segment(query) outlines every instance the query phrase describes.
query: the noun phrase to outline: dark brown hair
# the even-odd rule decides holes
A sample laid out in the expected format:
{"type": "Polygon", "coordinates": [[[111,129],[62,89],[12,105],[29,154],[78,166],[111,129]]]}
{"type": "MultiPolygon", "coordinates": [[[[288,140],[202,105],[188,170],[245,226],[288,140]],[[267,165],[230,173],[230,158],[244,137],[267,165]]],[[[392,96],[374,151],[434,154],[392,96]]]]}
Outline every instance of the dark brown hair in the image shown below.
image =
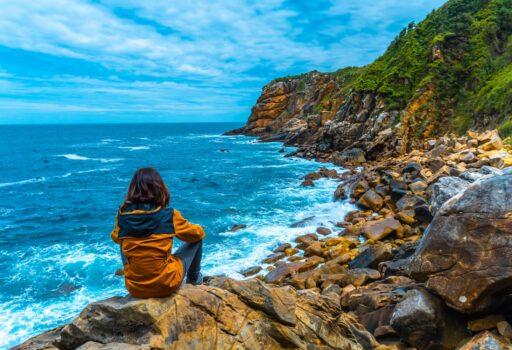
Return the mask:
{"type": "Polygon", "coordinates": [[[138,203],[149,203],[164,208],[169,204],[170,194],[168,189],[158,171],[150,167],[138,169],[133,176],[129,186],[127,196],[126,194],[125,202],[138,203]]]}

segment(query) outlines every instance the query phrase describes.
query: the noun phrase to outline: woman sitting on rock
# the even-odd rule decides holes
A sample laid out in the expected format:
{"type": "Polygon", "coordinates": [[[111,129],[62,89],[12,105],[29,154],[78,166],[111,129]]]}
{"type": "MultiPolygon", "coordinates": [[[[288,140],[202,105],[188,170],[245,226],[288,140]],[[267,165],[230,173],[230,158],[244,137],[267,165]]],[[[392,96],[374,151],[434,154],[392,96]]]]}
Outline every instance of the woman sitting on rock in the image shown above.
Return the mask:
{"type": "Polygon", "coordinates": [[[111,234],[113,241],[120,244],[123,263],[126,289],[137,298],[166,297],[179,288],[185,277],[187,283],[200,284],[203,278],[200,272],[200,266],[202,255],[202,240],[205,236],[203,228],[199,225],[191,224],[175,209],[169,207],[170,193],[158,172],[152,168],[141,168],[135,172],[129,186],[127,195],[116,216],[116,224],[111,234]],[[176,252],[171,255],[174,236],[185,242],[176,252]]]}

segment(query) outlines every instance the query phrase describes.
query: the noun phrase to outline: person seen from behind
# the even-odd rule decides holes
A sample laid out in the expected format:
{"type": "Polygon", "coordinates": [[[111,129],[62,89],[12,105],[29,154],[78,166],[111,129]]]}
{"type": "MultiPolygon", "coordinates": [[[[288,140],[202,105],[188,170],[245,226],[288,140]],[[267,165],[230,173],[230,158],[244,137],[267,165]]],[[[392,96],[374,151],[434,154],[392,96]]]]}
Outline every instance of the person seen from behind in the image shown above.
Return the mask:
{"type": "Polygon", "coordinates": [[[205,232],[201,226],[188,222],[177,209],[169,208],[170,194],[168,189],[157,170],[147,167],[136,170],[132,178],[124,202],[120,207],[116,217],[116,224],[111,234],[113,241],[120,245],[122,259],[124,267],[125,285],[130,294],[138,298],[163,297],[168,296],[178,289],[183,282],[194,284],[202,284],[201,264],[203,240],[205,236],[205,232]],[[171,255],[174,236],[183,241],[182,246],[171,255]]]}

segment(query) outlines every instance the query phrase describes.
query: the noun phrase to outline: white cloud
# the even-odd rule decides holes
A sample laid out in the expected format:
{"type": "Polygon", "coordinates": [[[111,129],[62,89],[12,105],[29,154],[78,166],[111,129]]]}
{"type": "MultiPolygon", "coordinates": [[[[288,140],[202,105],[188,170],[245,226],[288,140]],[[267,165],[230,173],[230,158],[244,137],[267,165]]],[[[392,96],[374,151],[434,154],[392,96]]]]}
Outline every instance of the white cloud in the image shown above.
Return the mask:
{"type": "MultiPolygon", "coordinates": [[[[91,2],[84,0],[0,0],[0,45],[56,56],[55,65],[59,64],[58,57],[70,57],[100,64],[113,74],[110,78],[88,77],[77,68],[76,76],[55,76],[50,78],[24,77],[23,72],[14,74],[0,69],[0,90],[5,106],[19,109],[37,107],[51,109],[60,104],[64,110],[102,111],[107,110],[198,110],[198,104],[219,112],[247,114],[262,85],[273,77],[312,70],[329,71],[349,65],[362,65],[370,62],[380,54],[397,33],[389,28],[423,18],[432,8],[440,5],[442,0],[331,1],[327,6],[322,2],[303,3],[280,0],[192,0],[188,1],[134,0],[102,0],[91,2]]],[[[32,67],[43,71],[45,67],[32,67]]]]}

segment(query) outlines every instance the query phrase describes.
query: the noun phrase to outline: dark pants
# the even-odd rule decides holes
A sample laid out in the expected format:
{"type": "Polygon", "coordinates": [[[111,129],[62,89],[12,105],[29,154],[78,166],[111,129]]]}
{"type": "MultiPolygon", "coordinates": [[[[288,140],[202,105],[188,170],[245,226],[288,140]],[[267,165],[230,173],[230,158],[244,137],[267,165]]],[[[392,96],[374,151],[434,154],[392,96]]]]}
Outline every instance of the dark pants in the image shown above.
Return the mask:
{"type": "Polygon", "coordinates": [[[191,243],[183,242],[180,248],[172,255],[179,257],[183,264],[184,270],[184,274],[183,276],[187,278],[187,282],[192,283],[196,282],[200,275],[203,242],[201,240],[197,242],[191,243]]]}

